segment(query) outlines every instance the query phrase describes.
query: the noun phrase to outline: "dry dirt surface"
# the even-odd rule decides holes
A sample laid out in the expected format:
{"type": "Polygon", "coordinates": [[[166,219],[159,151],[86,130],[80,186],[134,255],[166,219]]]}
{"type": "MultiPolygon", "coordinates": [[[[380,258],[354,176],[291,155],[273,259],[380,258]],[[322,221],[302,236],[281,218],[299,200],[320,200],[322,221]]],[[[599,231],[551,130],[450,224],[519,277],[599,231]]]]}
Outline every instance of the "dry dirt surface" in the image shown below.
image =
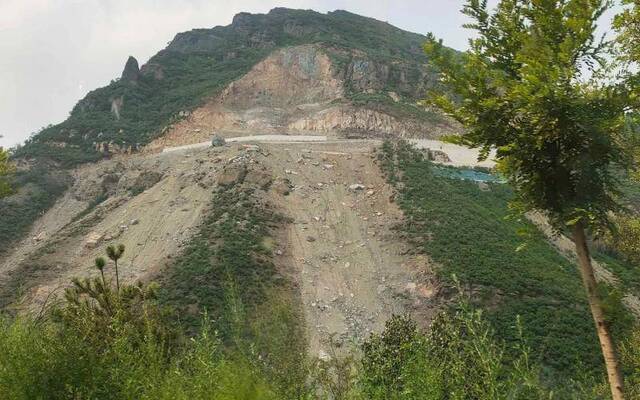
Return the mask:
{"type": "Polygon", "coordinates": [[[436,307],[435,299],[438,289],[427,257],[413,254],[402,242],[393,228],[402,221],[402,213],[393,201],[393,193],[381,175],[378,167],[374,162],[373,143],[327,143],[275,145],[262,145],[270,154],[266,161],[275,175],[288,178],[294,188],[288,196],[273,195],[272,201],[294,221],[287,227],[286,244],[277,260],[278,264],[292,266],[296,272],[304,308],[311,355],[325,358],[331,353],[333,344],[347,348],[369,336],[370,332],[380,332],[385,322],[392,314],[411,313],[421,321],[428,321],[436,307]]]}
{"type": "Polygon", "coordinates": [[[75,171],[75,184],[33,227],[29,236],[16,246],[15,250],[0,262],[0,291],[4,297],[10,297],[12,290],[28,288],[22,303],[35,310],[49,299],[52,293],[61,293],[72,277],[96,275],[97,271],[92,267],[95,257],[104,255],[105,247],[112,244],[125,244],[126,250],[120,265],[120,272],[125,281],[143,280],[155,272],[179,252],[181,247],[195,232],[209,203],[216,177],[227,159],[242,151],[235,147],[200,150],[196,152],[177,152],[172,154],[122,157],[81,168],[75,171]],[[91,209],[90,204],[102,194],[107,199],[91,209]]]}

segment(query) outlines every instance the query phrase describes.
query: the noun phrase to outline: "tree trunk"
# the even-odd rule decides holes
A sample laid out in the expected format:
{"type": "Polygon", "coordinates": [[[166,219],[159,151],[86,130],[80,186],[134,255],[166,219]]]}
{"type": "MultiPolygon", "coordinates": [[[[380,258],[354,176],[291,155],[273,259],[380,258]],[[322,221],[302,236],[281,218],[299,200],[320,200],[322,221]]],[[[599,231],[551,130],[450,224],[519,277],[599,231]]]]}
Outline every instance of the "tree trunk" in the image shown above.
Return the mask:
{"type": "Polygon", "coordinates": [[[601,303],[596,291],[596,282],[587,244],[585,236],[585,231],[584,227],[581,223],[577,223],[573,228],[573,236],[577,252],[581,276],[587,293],[588,301],[595,324],[602,352],[605,362],[608,378],[613,400],[624,400],[623,387],[623,378],[620,369],[615,347],[605,321],[601,303]]]}
{"type": "Polygon", "coordinates": [[[115,261],[114,259],[115,267],[116,277],[117,291],[119,294],[119,276],[118,267],[118,263],[117,258],[115,261]]]}

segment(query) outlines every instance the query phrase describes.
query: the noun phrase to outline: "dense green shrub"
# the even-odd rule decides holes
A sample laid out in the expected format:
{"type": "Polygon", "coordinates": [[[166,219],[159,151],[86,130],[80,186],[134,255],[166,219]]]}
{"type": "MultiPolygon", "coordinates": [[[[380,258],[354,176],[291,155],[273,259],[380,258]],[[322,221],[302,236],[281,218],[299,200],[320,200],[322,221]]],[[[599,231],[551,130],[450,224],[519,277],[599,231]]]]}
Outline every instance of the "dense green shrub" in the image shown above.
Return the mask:
{"type": "Polygon", "coordinates": [[[242,353],[231,356],[225,355],[208,319],[204,319],[200,333],[189,340],[184,337],[165,309],[155,301],[155,286],[133,285],[114,286],[109,272],[105,278],[105,262],[95,260],[102,277],[93,279],[73,279],[73,286],[66,290],[64,303],[44,315],[45,320],[34,320],[24,316],[12,321],[5,319],[0,322],[0,391],[3,399],[166,399],[277,399],[276,393],[260,374],[260,370],[242,353]]]}
{"type": "Polygon", "coordinates": [[[73,327],[56,325],[50,322],[35,322],[24,318],[11,322],[4,319],[0,325],[0,390],[3,399],[17,400],[98,398],[104,399],[273,399],[280,398],[254,367],[243,358],[232,358],[225,356],[215,335],[207,323],[203,324],[203,331],[194,339],[184,342],[180,348],[172,348],[173,355],[169,357],[162,342],[155,336],[144,336],[141,343],[127,323],[118,326],[119,335],[110,342],[97,344],[88,338],[78,335],[73,327]]]}
{"type": "Polygon", "coordinates": [[[529,349],[522,345],[516,347],[517,359],[507,363],[500,342],[494,338],[492,330],[479,312],[465,306],[454,312],[444,312],[436,316],[428,332],[420,333],[410,318],[395,316],[387,322],[384,332],[379,335],[374,334],[363,346],[364,352],[362,363],[362,387],[368,399],[496,399],[514,399],[530,400],[551,398],[551,394],[539,380],[540,375],[538,367],[530,360],[529,349]]]}

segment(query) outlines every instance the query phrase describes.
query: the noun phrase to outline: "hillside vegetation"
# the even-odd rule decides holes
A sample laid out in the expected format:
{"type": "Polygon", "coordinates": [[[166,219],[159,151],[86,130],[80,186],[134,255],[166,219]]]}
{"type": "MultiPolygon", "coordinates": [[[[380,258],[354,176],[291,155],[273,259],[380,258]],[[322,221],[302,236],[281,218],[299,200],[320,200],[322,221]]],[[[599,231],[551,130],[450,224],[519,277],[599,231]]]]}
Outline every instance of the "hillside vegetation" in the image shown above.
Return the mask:
{"type": "MultiPolygon", "coordinates": [[[[519,340],[513,323],[519,316],[525,329],[523,335],[535,350],[539,362],[550,368],[551,376],[577,377],[586,370],[597,374],[603,366],[584,293],[575,265],[561,255],[530,222],[515,217],[507,205],[513,195],[509,186],[497,183],[487,183],[481,187],[474,181],[443,177],[423,155],[402,141],[397,144],[387,142],[379,155],[381,165],[391,183],[399,187],[400,197],[399,204],[405,213],[406,221],[402,229],[407,238],[439,264],[439,277],[452,285],[454,276],[481,307],[487,309],[487,316],[502,339],[509,343],[519,340]]],[[[603,285],[602,290],[608,299],[611,321],[620,341],[628,334],[633,321],[620,303],[620,293],[603,285]]],[[[621,275],[632,283],[638,274],[621,275]]],[[[623,270],[629,270],[612,259],[610,263],[623,270]]]]}

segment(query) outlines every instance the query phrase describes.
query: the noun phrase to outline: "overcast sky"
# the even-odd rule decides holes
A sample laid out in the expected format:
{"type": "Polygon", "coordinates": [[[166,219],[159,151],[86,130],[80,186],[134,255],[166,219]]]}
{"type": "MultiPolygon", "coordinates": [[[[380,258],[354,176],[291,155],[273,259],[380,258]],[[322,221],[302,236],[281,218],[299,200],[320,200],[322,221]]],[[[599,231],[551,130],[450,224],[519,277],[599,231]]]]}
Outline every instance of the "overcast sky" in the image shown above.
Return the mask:
{"type": "Polygon", "coordinates": [[[445,40],[446,44],[457,49],[465,49],[469,32],[461,27],[465,20],[459,11],[464,0],[300,0],[296,1],[244,0],[0,0],[0,136],[0,145],[11,146],[23,141],[32,132],[43,126],[63,121],[75,103],[91,90],[105,85],[120,75],[128,55],[134,55],[141,65],[168,43],[176,33],[196,28],[205,28],[229,24],[237,12],[265,13],[274,7],[284,7],[308,9],[324,12],[342,9],[388,22],[403,29],[420,33],[432,32],[445,40]]]}

